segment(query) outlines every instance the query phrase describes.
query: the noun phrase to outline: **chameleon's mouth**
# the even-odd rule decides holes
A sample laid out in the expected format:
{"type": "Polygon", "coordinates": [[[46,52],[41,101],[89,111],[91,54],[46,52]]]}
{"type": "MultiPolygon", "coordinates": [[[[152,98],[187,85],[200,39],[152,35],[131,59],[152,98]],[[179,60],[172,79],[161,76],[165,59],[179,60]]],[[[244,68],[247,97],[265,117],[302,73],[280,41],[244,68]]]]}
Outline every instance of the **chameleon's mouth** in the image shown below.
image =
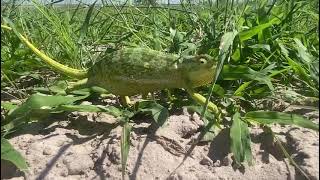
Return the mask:
{"type": "Polygon", "coordinates": [[[213,63],[209,65],[208,64],[208,69],[211,71],[215,71],[217,66],[217,63],[213,63]]]}
{"type": "Polygon", "coordinates": [[[193,87],[197,87],[205,85],[210,83],[214,80],[213,79],[215,72],[215,67],[214,65],[210,67],[212,68],[206,69],[208,70],[203,70],[195,72],[190,72],[189,74],[189,78],[191,82],[193,87]]]}

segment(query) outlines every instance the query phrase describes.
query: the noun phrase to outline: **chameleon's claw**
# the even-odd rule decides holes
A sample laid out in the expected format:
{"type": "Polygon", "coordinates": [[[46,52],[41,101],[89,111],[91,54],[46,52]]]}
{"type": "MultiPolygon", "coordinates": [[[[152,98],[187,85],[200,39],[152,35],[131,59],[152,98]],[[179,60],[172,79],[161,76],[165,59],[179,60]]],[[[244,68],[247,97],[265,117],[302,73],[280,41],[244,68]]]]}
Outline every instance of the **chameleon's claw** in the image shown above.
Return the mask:
{"type": "Polygon", "coordinates": [[[125,101],[126,105],[132,105],[132,103],[129,97],[127,96],[125,96],[125,101]]]}
{"type": "Polygon", "coordinates": [[[132,105],[133,105],[133,104],[128,96],[120,96],[120,102],[123,106],[128,107],[132,105]]]}

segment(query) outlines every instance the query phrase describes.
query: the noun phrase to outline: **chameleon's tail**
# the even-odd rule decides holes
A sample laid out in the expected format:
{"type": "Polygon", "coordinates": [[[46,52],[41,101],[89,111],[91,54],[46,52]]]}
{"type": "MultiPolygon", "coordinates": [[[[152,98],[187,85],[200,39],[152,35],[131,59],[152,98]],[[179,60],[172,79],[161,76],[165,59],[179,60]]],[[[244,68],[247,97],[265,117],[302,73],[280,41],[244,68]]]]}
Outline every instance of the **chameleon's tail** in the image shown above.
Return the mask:
{"type": "Polygon", "coordinates": [[[8,18],[4,18],[4,22],[5,21],[11,26],[1,25],[1,28],[4,29],[9,30],[13,30],[15,34],[19,37],[20,40],[24,43],[36,54],[44,61],[49,65],[54,68],[54,69],[59,71],[64,74],[78,79],[82,79],[87,77],[87,71],[75,69],[68,67],[52,59],[35,47],[28,39],[18,32],[14,25],[8,18]]]}

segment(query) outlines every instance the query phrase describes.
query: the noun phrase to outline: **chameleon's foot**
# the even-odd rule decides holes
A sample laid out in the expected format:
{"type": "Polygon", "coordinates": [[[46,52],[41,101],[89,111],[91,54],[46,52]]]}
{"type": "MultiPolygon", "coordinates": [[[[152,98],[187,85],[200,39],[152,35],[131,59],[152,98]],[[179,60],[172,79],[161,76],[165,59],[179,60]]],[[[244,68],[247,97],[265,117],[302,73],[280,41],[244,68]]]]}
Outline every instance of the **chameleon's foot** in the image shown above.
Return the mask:
{"type": "MultiPolygon", "coordinates": [[[[206,101],[206,98],[202,96],[202,95],[191,90],[187,90],[187,91],[192,98],[193,99],[198,103],[202,105],[205,105],[206,101]]],[[[221,116],[221,114],[217,106],[213,103],[209,101],[208,104],[207,108],[212,112],[214,113],[215,117],[219,120],[221,116]]]]}
{"type": "Polygon", "coordinates": [[[124,107],[128,107],[132,105],[134,103],[131,102],[129,97],[127,96],[120,96],[120,102],[124,107]]]}

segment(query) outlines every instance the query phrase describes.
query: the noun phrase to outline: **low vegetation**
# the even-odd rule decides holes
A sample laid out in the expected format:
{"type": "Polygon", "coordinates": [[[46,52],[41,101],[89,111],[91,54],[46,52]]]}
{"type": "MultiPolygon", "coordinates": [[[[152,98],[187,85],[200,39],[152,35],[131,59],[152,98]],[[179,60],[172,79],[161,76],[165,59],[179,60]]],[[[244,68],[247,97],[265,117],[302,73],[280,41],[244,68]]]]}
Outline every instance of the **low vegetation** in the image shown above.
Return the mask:
{"type": "Polygon", "coordinates": [[[293,165],[300,169],[292,160],[276,137],[269,125],[274,123],[304,127],[318,131],[320,126],[302,116],[273,111],[259,107],[258,102],[280,96],[292,103],[313,105],[318,107],[319,99],[319,22],[318,1],[292,0],[255,1],[247,0],[240,3],[233,0],[218,1],[204,1],[196,5],[182,0],[180,5],[167,5],[152,3],[144,3],[133,5],[125,3],[117,6],[111,2],[100,4],[88,4],[83,3],[67,6],[44,5],[34,0],[30,6],[24,6],[14,1],[2,6],[1,51],[1,94],[10,99],[20,99],[22,104],[6,101],[1,102],[2,113],[1,126],[1,158],[12,162],[23,171],[27,171],[27,165],[23,158],[10,144],[8,140],[18,132],[21,127],[28,123],[44,120],[50,115],[65,112],[79,111],[108,113],[118,118],[118,124],[124,127],[121,140],[123,174],[130,145],[130,128],[137,114],[152,115],[155,124],[161,127],[165,122],[171,112],[186,107],[190,111],[199,113],[206,124],[198,140],[212,141],[220,129],[230,128],[231,150],[239,167],[244,163],[252,164],[250,130],[251,126],[258,125],[273,136],[293,165]],[[49,68],[12,32],[8,30],[4,18],[11,20],[19,32],[23,34],[44,53],[63,64],[76,68],[86,69],[96,62],[101,55],[125,47],[145,47],[160,51],[182,55],[207,54],[217,59],[218,63],[213,83],[195,90],[219,107],[220,117],[192,101],[183,90],[173,89],[156,92],[153,99],[145,97],[130,107],[102,105],[80,105],[83,100],[109,96],[107,91],[98,87],[68,92],[66,87],[75,80],[62,75],[50,75],[50,81],[41,74],[49,68]],[[32,77],[37,83],[27,90],[21,86],[21,77],[32,77]]]}

